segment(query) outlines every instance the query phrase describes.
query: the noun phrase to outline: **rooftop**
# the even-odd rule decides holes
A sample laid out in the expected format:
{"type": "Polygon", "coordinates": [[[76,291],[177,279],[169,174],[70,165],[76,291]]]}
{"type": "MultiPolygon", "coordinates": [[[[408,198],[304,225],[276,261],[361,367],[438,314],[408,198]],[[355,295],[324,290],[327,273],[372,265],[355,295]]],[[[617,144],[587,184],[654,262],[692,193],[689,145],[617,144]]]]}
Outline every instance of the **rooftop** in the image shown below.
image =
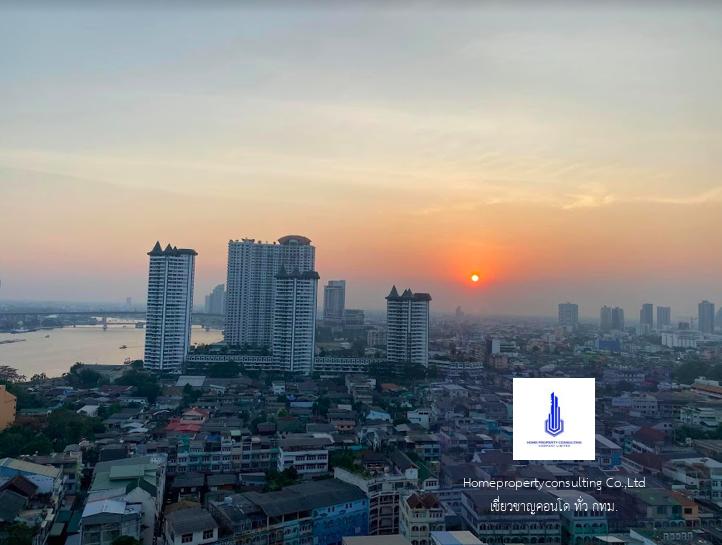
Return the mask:
{"type": "Polygon", "coordinates": [[[61,474],[61,470],[51,466],[42,465],[26,461],[13,458],[4,458],[0,460],[0,467],[6,467],[21,472],[39,475],[55,479],[61,474]]]}
{"type": "Polygon", "coordinates": [[[165,249],[162,249],[159,241],[157,241],[155,245],[149,253],[148,251],[148,256],[164,256],[197,255],[196,251],[192,249],[177,248],[168,244],[165,249]]]}
{"type": "Polygon", "coordinates": [[[205,530],[218,528],[218,525],[210,514],[206,510],[199,507],[191,508],[174,511],[166,515],[166,522],[173,530],[174,534],[182,534],[198,532],[205,530]]]}
{"type": "Polygon", "coordinates": [[[244,494],[245,498],[262,509],[267,516],[272,517],[295,512],[316,509],[366,499],[365,495],[359,488],[335,479],[329,479],[320,481],[312,481],[290,486],[280,491],[265,493],[252,492],[244,494]]]}
{"type": "Polygon", "coordinates": [[[431,301],[431,296],[427,293],[413,293],[408,287],[400,296],[395,284],[386,298],[387,301],[431,301]]]}

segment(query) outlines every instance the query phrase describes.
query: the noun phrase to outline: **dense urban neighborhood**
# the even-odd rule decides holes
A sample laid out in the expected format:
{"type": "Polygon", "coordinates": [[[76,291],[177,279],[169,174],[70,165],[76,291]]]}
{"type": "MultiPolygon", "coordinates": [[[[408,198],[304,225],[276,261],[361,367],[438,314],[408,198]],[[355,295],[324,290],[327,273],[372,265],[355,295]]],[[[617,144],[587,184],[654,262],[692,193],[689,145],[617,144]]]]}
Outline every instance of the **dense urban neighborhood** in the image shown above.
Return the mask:
{"type": "MultiPolygon", "coordinates": [[[[722,341],[688,323],[626,326],[601,322],[579,321],[576,305],[561,304],[557,323],[542,319],[483,319],[458,313],[430,320],[427,361],[415,363],[387,360],[385,342],[393,330],[369,320],[345,322],[342,313],[317,321],[325,354],[312,372],[291,372],[261,365],[269,356],[223,344],[190,347],[181,374],[151,371],[139,360],[120,365],[75,364],[63,377],[22,376],[10,366],[2,367],[0,455],[0,535],[5,543],[21,545],[224,544],[448,544],[452,543],[598,545],[610,544],[719,543],[722,538],[722,386],[722,341]],[[515,377],[594,377],[596,381],[596,460],[584,462],[521,462],[512,460],[512,382],[515,377]],[[520,502],[581,501],[614,506],[602,512],[519,513],[494,511],[495,500],[520,502]],[[520,491],[469,486],[470,482],[536,480],[557,485],[520,491]],[[641,486],[582,489],[564,484],[616,481],[645,483],[641,486]]],[[[387,301],[391,320],[403,295],[393,290],[387,301]]]]}

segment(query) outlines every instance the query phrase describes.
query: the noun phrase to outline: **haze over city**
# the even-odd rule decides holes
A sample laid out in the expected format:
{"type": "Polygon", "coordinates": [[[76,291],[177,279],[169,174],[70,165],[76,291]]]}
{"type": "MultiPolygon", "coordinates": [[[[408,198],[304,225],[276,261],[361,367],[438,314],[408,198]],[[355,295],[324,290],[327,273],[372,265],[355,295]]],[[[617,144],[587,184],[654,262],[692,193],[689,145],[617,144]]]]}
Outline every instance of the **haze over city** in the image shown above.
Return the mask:
{"type": "Polygon", "coordinates": [[[722,146],[720,9],[707,3],[681,7],[662,4],[653,11],[619,5],[573,9],[567,4],[502,8],[493,4],[442,11],[429,4],[379,11],[372,4],[337,10],[294,9],[289,5],[238,11],[223,3],[210,10],[157,11],[134,4],[110,11],[11,7],[0,21],[1,81],[0,144],[0,300],[144,301],[149,251],[156,240],[197,250],[196,301],[226,277],[227,240],[248,237],[270,241],[293,232],[313,240],[321,279],[346,278],[349,306],[380,309],[392,284],[432,294],[434,311],[463,307],[468,312],[553,315],[560,300],[576,301],[583,316],[598,316],[601,304],[624,305],[632,316],[643,302],[671,305],[674,313],[692,315],[702,298],[717,301],[722,270],[722,187],[719,162],[722,146]]]}

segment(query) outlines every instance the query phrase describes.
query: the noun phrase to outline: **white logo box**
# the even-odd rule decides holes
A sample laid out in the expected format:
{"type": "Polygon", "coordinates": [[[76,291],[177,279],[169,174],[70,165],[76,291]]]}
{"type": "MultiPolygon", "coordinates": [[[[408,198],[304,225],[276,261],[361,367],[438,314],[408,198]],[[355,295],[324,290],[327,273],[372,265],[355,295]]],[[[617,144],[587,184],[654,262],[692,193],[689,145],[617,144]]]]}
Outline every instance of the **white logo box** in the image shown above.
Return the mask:
{"type": "Polygon", "coordinates": [[[595,378],[513,378],[513,460],[542,461],[586,461],[595,459],[595,378]],[[553,405],[552,394],[556,397],[556,405],[553,405]],[[557,405],[559,411],[552,411],[557,405]],[[553,418],[547,422],[553,413],[553,418]]]}

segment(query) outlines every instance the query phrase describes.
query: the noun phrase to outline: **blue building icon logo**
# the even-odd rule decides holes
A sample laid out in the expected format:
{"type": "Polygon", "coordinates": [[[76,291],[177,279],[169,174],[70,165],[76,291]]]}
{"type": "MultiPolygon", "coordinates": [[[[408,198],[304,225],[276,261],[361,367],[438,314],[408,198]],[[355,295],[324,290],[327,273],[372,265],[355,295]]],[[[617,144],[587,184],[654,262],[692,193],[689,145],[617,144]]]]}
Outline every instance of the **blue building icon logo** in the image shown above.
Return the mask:
{"type": "Polygon", "coordinates": [[[545,423],[545,432],[554,437],[559,436],[564,430],[564,422],[561,418],[560,409],[557,396],[552,391],[551,396],[550,411],[545,423]]]}

